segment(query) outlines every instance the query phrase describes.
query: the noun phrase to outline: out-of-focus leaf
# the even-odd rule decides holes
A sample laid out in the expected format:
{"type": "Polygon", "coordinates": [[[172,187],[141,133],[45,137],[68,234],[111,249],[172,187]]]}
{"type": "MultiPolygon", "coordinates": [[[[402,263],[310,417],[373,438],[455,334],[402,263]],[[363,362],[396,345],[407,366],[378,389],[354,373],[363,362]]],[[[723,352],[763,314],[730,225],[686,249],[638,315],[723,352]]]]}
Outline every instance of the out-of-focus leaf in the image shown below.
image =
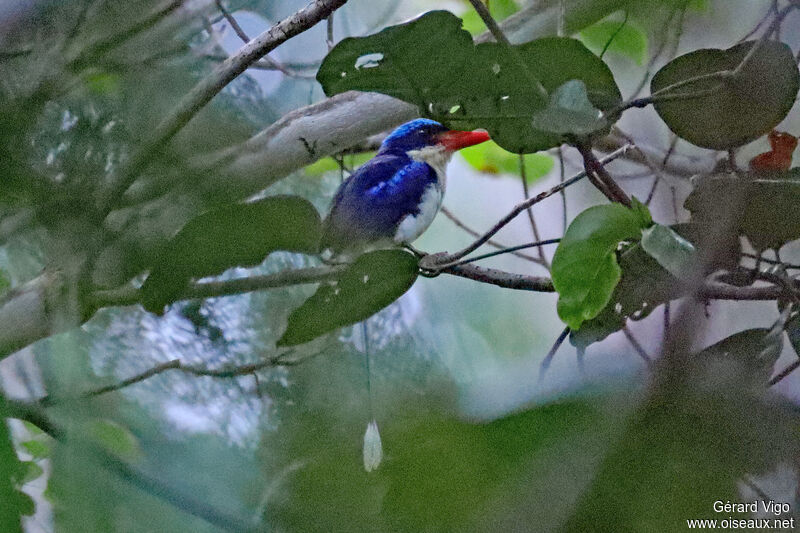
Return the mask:
{"type": "Polygon", "coordinates": [[[679,279],[687,279],[697,274],[698,262],[694,245],[689,241],[667,226],[656,224],[642,231],[641,247],[671,274],[679,279]]]}
{"type": "Polygon", "coordinates": [[[732,71],[740,65],[753,46],[758,47],[738,76],[723,79],[705,78],[690,82],[676,89],[667,91],[664,95],[701,94],[697,98],[655,99],[655,109],[672,131],[682,138],[701,147],[719,150],[737,147],[754,140],[774,128],[787,114],[794,104],[800,85],[800,74],[790,46],[778,41],[766,40],[743,42],[727,50],[711,49],[697,50],[676,58],[656,73],[651,82],[651,93],[654,94],[675,84],[722,71],[732,71]]]}
{"type": "Polygon", "coordinates": [[[15,487],[15,480],[19,479],[22,467],[13,447],[10,433],[6,421],[5,398],[0,394],[0,503],[0,531],[12,533],[22,531],[20,515],[28,514],[28,506],[23,498],[30,500],[28,496],[17,491],[15,487]]]}
{"type": "Polygon", "coordinates": [[[790,343],[798,357],[800,357],[800,312],[790,317],[785,326],[785,330],[790,343]]]}
{"type": "Polygon", "coordinates": [[[140,458],[142,454],[138,441],[134,435],[127,429],[121,425],[111,420],[104,419],[102,420],[94,420],[89,423],[88,430],[92,438],[108,451],[127,461],[132,461],[140,458]]]}
{"type": "Polygon", "coordinates": [[[693,356],[696,364],[692,377],[692,381],[703,387],[726,387],[736,390],[750,388],[757,390],[765,388],[783,348],[782,328],[773,329],[767,328],[755,328],[738,332],[704,349],[693,356]]]}
{"type": "Polygon", "coordinates": [[[643,63],[647,57],[647,34],[629,21],[624,22],[613,20],[604,20],[582,30],[580,34],[582,42],[591,50],[598,55],[607,47],[607,52],[613,52],[628,57],[639,65],[643,63]]]}
{"type": "Polygon", "coordinates": [[[449,12],[432,11],[408,23],[390,27],[368,37],[343,39],[325,58],[317,76],[327,95],[353,90],[381,92],[417,105],[422,113],[455,129],[487,128],[496,143],[513,153],[528,153],[544,150],[562,143],[561,135],[536,130],[531,123],[534,112],[547,106],[549,97],[538,90],[536,80],[549,93],[571,80],[582,80],[585,84],[591,105],[601,110],[611,109],[621,101],[620,92],[608,67],[579,41],[567,38],[545,38],[514,46],[515,52],[527,67],[524,71],[503,46],[496,43],[474,45],[468,32],[461,29],[461,20],[449,12]]]}
{"type": "Polygon", "coordinates": [[[704,177],[695,188],[686,200],[684,205],[692,214],[692,221],[712,228],[717,227],[722,220],[730,221],[732,227],[726,232],[746,236],[757,250],[777,249],[786,243],[800,238],[800,212],[797,208],[800,203],[800,169],[794,169],[787,172],[776,172],[765,178],[757,176],[748,177],[722,174],[704,177]]]}
{"type": "Polygon", "coordinates": [[[362,255],[342,273],[340,277],[331,284],[324,285],[289,316],[286,330],[278,342],[278,346],[290,346],[307,342],[323,334],[343,326],[356,323],[367,318],[394,301],[407,291],[415,282],[418,272],[416,256],[401,250],[380,250],[362,255]]]}
{"type": "MultiPolygon", "coordinates": [[[[492,16],[498,22],[517,12],[520,8],[514,0],[492,0],[488,5],[492,16]]],[[[487,28],[478,14],[467,1],[468,6],[466,12],[462,15],[463,25],[464,29],[474,36],[483,33],[487,28]]]]}
{"type": "Polygon", "coordinates": [[[591,207],[577,216],[569,226],[554,255],[552,265],[552,280],[559,297],[557,306],[559,317],[572,329],[578,330],[584,321],[594,318],[606,306],[620,278],[621,272],[615,253],[620,241],[638,239],[642,230],[653,222],[645,208],[630,209],[619,204],[610,204],[591,207]]]}
{"type": "Polygon", "coordinates": [[[587,135],[599,130],[607,126],[607,122],[600,111],[591,104],[588,97],[585,84],[580,80],[570,80],[557,88],[552,93],[548,105],[543,109],[536,111],[533,116],[533,126],[540,130],[558,134],[587,135]]]}
{"type": "Polygon", "coordinates": [[[294,196],[276,196],[250,203],[231,205],[208,212],[190,221],[169,241],[142,287],[143,301],[145,308],[153,312],[159,312],[183,290],[190,279],[218,274],[233,266],[252,266],[258,264],[274,251],[281,250],[311,253],[317,252],[321,229],[321,222],[318,212],[307,200],[294,196]]]}
{"type": "MultiPolygon", "coordinates": [[[[481,172],[492,174],[509,174],[520,175],[519,156],[511,153],[498,146],[495,142],[491,141],[463,149],[459,152],[472,167],[481,172]]],[[[554,165],[553,158],[545,153],[535,153],[525,155],[525,173],[529,183],[533,182],[546,175],[551,171],[554,165]]]]}
{"type": "MultiPolygon", "coordinates": [[[[589,489],[580,500],[575,513],[561,531],[678,531],[686,528],[689,518],[720,518],[711,508],[715,500],[738,501],[738,485],[743,475],[763,473],[794,456],[797,451],[796,438],[797,416],[788,409],[764,401],[763,396],[720,383],[720,387],[708,387],[693,380],[689,371],[687,383],[676,377],[672,383],[656,388],[640,410],[631,417],[631,423],[614,448],[606,456],[589,489]]],[[[750,516],[730,514],[736,519],[750,516]]],[[[675,373],[682,377],[688,373],[675,373]]]]}
{"type": "Polygon", "coordinates": [[[44,472],[41,466],[32,461],[23,461],[20,463],[21,469],[21,473],[15,482],[20,486],[39,478],[44,472]]]}
{"type": "Polygon", "coordinates": [[[46,444],[40,440],[31,440],[20,443],[21,447],[27,452],[35,459],[40,459],[45,458],[49,456],[51,452],[50,446],[46,444]]]}

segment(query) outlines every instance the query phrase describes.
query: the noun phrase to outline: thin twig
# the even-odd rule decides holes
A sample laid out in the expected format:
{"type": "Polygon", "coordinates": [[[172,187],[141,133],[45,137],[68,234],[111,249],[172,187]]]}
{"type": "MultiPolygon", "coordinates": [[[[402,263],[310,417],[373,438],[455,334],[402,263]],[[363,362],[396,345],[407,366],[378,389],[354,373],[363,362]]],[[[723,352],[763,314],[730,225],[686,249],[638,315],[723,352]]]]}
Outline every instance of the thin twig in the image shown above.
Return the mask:
{"type": "MultiPolygon", "coordinates": [[[[629,207],[631,206],[631,202],[627,195],[619,186],[606,170],[603,162],[598,160],[594,155],[590,145],[583,142],[578,142],[575,146],[583,158],[585,171],[591,182],[612,202],[617,202],[629,207]]],[[[625,145],[630,147],[632,145],[625,145]]]]}
{"type": "MultiPolygon", "coordinates": [[[[431,257],[427,264],[421,264],[423,268],[435,268],[437,261],[441,263],[449,263],[462,258],[472,252],[485,243],[501,229],[509,223],[524,210],[536,204],[583,179],[587,175],[585,170],[546,191],[535,196],[528,200],[517,205],[505,216],[483,235],[471,244],[463,249],[453,254],[447,255],[440,255],[436,257],[431,257]]],[[[630,149],[630,145],[626,145],[603,158],[597,163],[604,165],[622,156],[630,149]]]]}
{"type": "Polygon", "coordinates": [[[631,345],[640,357],[645,361],[648,366],[652,366],[652,358],[644,349],[638,341],[633,335],[626,324],[622,329],[623,333],[631,345]]]}
{"type": "Polygon", "coordinates": [[[105,191],[99,201],[100,212],[107,214],[144,169],[150,164],[155,156],[163,150],[165,145],[219,92],[253,63],[287,40],[307,30],[345,4],[347,0],[315,0],[314,2],[273,26],[252,40],[236,53],[217,67],[211,74],[200,81],[161,122],[149,136],[147,140],[105,191]]]}
{"type": "MultiPolygon", "coordinates": [[[[566,191],[563,189],[559,192],[562,202],[562,234],[566,233],[568,225],[568,215],[566,191]]],[[[563,149],[560,145],[557,150],[559,162],[559,183],[563,184],[565,180],[565,164],[563,152],[563,149]]]]}
{"type": "MultiPolygon", "coordinates": [[[[462,220],[457,217],[447,208],[443,206],[440,211],[458,227],[473,237],[477,238],[481,236],[481,234],[465,224],[462,220]]],[[[539,258],[518,251],[510,252],[514,256],[539,264],[542,264],[539,258]]],[[[485,244],[502,250],[506,250],[510,247],[498,241],[490,239],[485,244]]]]}
{"type": "MultiPolygon", "coordinates": [[[[520,174],[523,191],[524,201],[527,201],[530,197],[529,189],[527,181],[527,175],[525,165],[524,153],[518,154],[519,160],[520,174]]],[[[532,208],[528,207],[526,211],[533,234],[535,241],[542,241],[532,208]]],[[[549,269],[550,266],[548,261],[541,246],[537,248],[538,252],[539,258],[544,266],[549,269]]]]}
{"type": "Polygon", "coordinates": [[[39,404],[46,407],[77,399],[87,399],[123,389],[170,370],[178,370],[192,375],[227,379],[249,375],[266,368],[280,366],[293,366],[306,361],[308,357],[297,359],[285,359],[292,351],[288,351],[281,354],[256,363],[238,366],[228,366],[217,369],[213,369],[192,365],[183,364],[179,359],[174,359],[158,365],[136,375],[119,382],[81,393],[73,397],[53,397],[49,395],[43,397],[38,400],[39,404]]]}
{"type": "Polygon", "coordinates": [[[546,245],[555,244],[559,243],[562,240],[559,238],[553,238],[555,239],[550,239],[517,245],[503,249],[460,260],[456,262],[437,266],[438,271],[449,267],[462,265],[508,253],[512,253],[519,250],[535,247],[541,248],[546,245]]]}
{"type": "Polygon", "coordinates": [[[781,381],[797,369],[800,365],[800,358],[786,367],[780,372],[771,379],[769,380],[768,385],[772,386],[776,384],[781,381]]]}
{"type": "Polygon", "coordinates": [[[542,381],[556,353],[570,332],[570,327],[565,327],[563,331],[559,335],[554,343],[540,364],[539,371],[539,381],[542,381]]]}

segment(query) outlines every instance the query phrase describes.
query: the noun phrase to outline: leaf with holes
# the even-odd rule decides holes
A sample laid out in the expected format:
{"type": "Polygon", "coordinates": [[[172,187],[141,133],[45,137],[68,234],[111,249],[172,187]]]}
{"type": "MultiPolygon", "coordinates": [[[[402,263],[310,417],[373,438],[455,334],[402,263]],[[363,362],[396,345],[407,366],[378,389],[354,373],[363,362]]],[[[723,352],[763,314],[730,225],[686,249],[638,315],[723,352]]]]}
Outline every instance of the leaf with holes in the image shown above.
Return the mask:
{"type": "Polygon", "coordinates": [[[651,94],[663,91],[664,98],[655,100],[655,109],[672,131],[682,138],[704,148],[723,150],[740,146],[757,138],[774,128],[787,114],[794,104],[800,85],[800,73],[791,50],[786,44],[776,41],[747,41],[726,50],[712,49],[697,50],[674,59],[652,77],[651,94]],[[721,79],[710,76],[717,72],[734,70],[741,64],[754,45],[758,47],[737,76],[721,79]],[[668,89],[678,83],[684,84],[674,89],[668,89]],[[685,98],[687,94],[697,94],[697,97],[685,98]],[[669,97],[682,96],[677,99],[669,97]]]}
{"type": "Polygon", "coordinates": [[[157,313],[162,311],[164,306],[178,297],[190,279],[219,274],[231,267],[257,265],[271,253],[279,250],[309,253],[317,253],[321,231],[321,222],[318,212],[307,200],[294,196],[274,196],[250,203],[229,205],[201,215],[187,223],[167,245],[142,287],[142,300],[146,309],[157,313]]]}
{"type": "Polygon", "coordinates": [[[591,106],[605,111],[619,104],[621,96],[612,74],[606,65],[580,42],[569,38],[543,38],[512,47],[527,68],[523,69],[505,47],[496,43],[475,44],[457,16],[445,11],[432,11],[410,22],[390,27],[367,37],[344,39],[327,55],[316,76],[328,96],[351,90],[380,92],[417,105],[422,113],[455,129],[485,128],[500,146],[513,153],[530,153],[558,146],[562,140],[562,135],[536,129],[532,123],[533,113],[546,107],[550,94],[570,80],[583,81],[591,106]],[[538,89],[537,82],[546,90],[546,95],[538,89]]]}
{"type": "Polygon", "coordinates": [[[341,327],[359,322],[373,315],[403,295],[415,282],[418,272],[416,257],[406,251],[398,250],[380,250],[362,255],[340,275],[338,279],[331,284],[322,285],[316,292],[289,316],[287,328],[278,343],[279,346],[290,346],[303,343],[341,327]]]}
{"type": "Polygon", "coordinates": [[[646,208],[637,202],[637,207],[633,210],[619,204],[594,206],[582,212],[570,224],[554,255],[551,270],[554,287],[559,294],[557,309],[560,318],[572,329],[579,329],[582,323],[597,316],[608,303],[621,275],[621,271],[616,258],[616,251],[620,242],[627,240],[639,240],[642,230],[653,223],[646,208]]]}

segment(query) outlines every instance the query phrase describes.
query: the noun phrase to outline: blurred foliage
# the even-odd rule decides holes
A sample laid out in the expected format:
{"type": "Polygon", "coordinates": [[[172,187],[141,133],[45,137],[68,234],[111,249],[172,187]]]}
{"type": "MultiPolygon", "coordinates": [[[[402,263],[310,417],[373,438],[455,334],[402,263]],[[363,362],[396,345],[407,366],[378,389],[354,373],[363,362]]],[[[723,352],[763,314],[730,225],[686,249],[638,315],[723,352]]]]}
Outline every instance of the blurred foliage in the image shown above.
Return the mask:
{"type": "MultiPolygon", "coordinates": [[[[0,531],[16,531],[35,505],[23,490],[48,486],[36,507],[52,503],[52,529],[66,532],[267,530],[276,531],[408,531],[571,530],[657,531],[678,529],[689,515],[706,516],[712,500],[737,499],[737,481],[790,463],[797,454],[797,411],[765,392],[786,334],[798,350],[798,310],[790,311],[771,327],[748,327],[702,349],[669,350],[647,384],[612,377],[613,386],[597,386],[597,375],[576,376],[569,386],[546,375],[537,387],[527,354],[539,357],[554,320],[527,292],[512,293],[458,279],[417,280],[417,260],[405,251],[379,251],[360,257],[331,283],[171,304],[190,279],[213,275],[218,281],[314,266],[320,216],[338,183],[339,164],[327,157],[249,200],[209,192],[218,169],[197,170],[196,160],[234,146],[293,108],[321,97],[315,81],[269,71],[275,83],[267,89],[252,72],[238,77],[156,155],[114,215],[102,221],[95,204],[102,191],[182,97],[227,55],[205,26],[221,19],[215,7],[155,0],[42,2],[7,27],[0,43],[0,229],[0,292],[12,290],[46,270],[74,277],[76,294],[93,282],[84,266],[104,267],[113,287],[141,287],[157,317],[137,306],[101,310],[88,323],[42,341],[25,353],[40,374],[21,382],[30,395],[48,394],[51,438],[29,424],[12,436],[4,415],[0,428],[0,531]],[[85,398],[81,394],[140,374],[173,359],[207,369],[261,368],[225,379],[165,371],[120,391],[85,398]],[[361,463],[364,426],[374,418],[380,426],[385,460],[369,475],[361,463]],[[288,366],[263,365],[278,354],[291,355],[288,366]]],[[[439,10],[394,27],[396,2],[351,2],[334,17],[334,37],[340,40],[318,72],[327,94],[354,89],[383,91],[418,105],[421,112],[460,129],[487,127],[498,141],[464,150],[464,158],[478,170],[519,175],[519,152],[534,152],[606,130],[606,112],[622,103],[615,77],[599,56],[606,49],[641,64],[647,59],[646,10],[714,13],[707,1],[594,2],[581,39],[546,38],[513,47],[525,69],[497,43],[474,45],[469,36],[484,30],[472,9],[461,19],[439,10]],[[630,6],[632,22],[597,18],[630,6]]],[[[760,250],[799,239],[795,171],[770,175],[718,175],[700,178],[685,205],[692,212],[692,226],[654,224],[644,207],[596,206],[575,217],[554,258],[552,274],[572,343],[581,350],[686,293],[682,282],[701,256],[707,272],[737,269],[742,234],[760,250]],[[731,231],[720,231],[719,222],[734,214],[731,231]]],[[[715,94],[657,102],[657,113],[681,138],[709,148],[729,148],[758,137],[784,118],[797,95],[797,67],[784,44],[765,40],[737,78],[712,87],[707,77],[684,87],[715,94]]],[[[726,50],[695,50],[668,63],[654,78],[651,91],[740,64],[752,42],[726,50]]],[[[327,50],[323,23],[273,55],[308,72],[327,50]]],[[[231,11],[248,10],[273,23],[305,5],[306,0],[224,2],[231,11]]],[[[63,291],[46,301],[55,325],[77,323],[63,291]]],[[[554,159],[540,152],[523,159],[529,181],[551,172],[554,159]]],[[[491,13],[502,20],[523,5],[511,0],[491,0],[491,13]]],[[[357,167],[373,154],[344,156],[346,168],[357,167]]],[[[486,182],[486,201],[495,201],[493,183],[486,182]]]]}
{"type": "MultiPolygon", "coordinates": [[[[492,141],[483,143],[463,149],[459,153],[472,167],[484,174],[509,174],[521,176],[521,172],[519,155],[508,152],[492,141]]],[[[536,181],[550,173],[554,166],[553,158],[543,153],[525,154],[524,159],[525,175],[529,183],[536,181]]]]}
{"type": "MultiPolygon", "coordinates": [[[[477,36],[487,30],[486,26],[476,11],[474,10],[469,2],[465,2],[467,9],[461,16],[463,23],[463,28],[473,36],[477,36]]],[[[488,3],[490,13],[495,20],[499,22],[520,10],[516,0],[493,0],[488,3]]]]}

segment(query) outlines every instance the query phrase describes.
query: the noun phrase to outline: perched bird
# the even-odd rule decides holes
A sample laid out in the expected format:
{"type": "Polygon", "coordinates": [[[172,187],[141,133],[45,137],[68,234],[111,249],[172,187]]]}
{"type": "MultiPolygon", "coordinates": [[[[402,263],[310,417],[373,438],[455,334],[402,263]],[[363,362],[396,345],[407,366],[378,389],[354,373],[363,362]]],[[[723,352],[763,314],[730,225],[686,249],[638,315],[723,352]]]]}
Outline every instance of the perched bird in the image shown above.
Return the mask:
{"type": "Polygon", "coordinates": [[[343,257],[370,250],[411,243],[425,231],[432,222],[441,205],[446,185],[446,166],[455,150],[487,141],[490,136],[484,131],[463,131],[449,130],[439,123],[428,119],[417,119],[398,127],[384,140],[377,154],[344,181],[334,197],[332,207],[323,225],[322,250],[328,250],[335,256],[343,257]]]}
{"type": "Polygon", "coordinates": [[[757,172],[762,171],[766,172],[773,171],[785,171],[790,169],[792,160],[793,153],[798,144],[798,138],[788,133],[774,130],[767,136],[772,150],[753,157],[749,163],[750,169],[757,172]]]}

